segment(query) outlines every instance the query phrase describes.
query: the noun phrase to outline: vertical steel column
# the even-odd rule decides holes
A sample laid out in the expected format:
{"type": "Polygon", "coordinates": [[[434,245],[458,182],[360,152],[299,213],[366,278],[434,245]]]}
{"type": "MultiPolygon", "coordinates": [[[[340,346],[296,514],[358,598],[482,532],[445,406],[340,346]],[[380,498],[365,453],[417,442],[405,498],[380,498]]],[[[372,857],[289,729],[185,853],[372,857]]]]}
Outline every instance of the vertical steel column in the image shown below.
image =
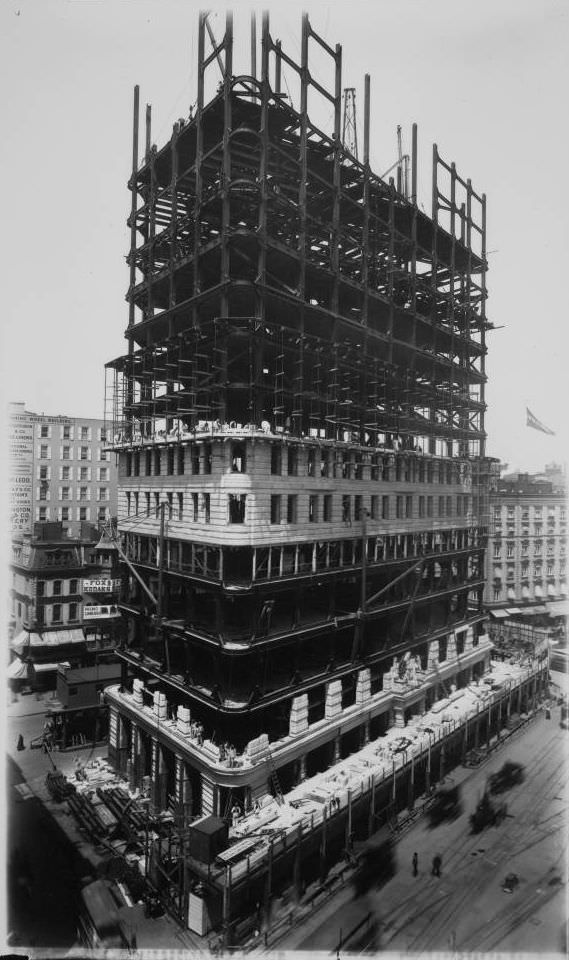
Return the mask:
{"type": "MultiPolygon", "coordinates": [[[[198,23],[198,86],[195,121],[196,127],[195,180],[194,224],[193,265],[194,278],[193,291],[194,296],[201,291],[201,282],[199,265],[201,241],[201,213],[203,186],[203,175],[202,171],[203,157],[203,118],[204,96],[204,72],[205,22],[206,14],[200,11],[198,23]]],[[[197,321],[197,308],[193,307],[194,325],[197,321]]]]}
{"type": "Polygon", "coordinates": [[[363,176],[363,211],[361,266],[361,281],[363,289],[362,314],[362,323],[367,326],[369,306],[369,234],[370,208],[370,176],[369,151],[370,129],[370,75],[366,74],[364,80],[365,84],[364,101],[364,129],[363,162],[364,167],[363,176]]]}
{"type": "Polygon", "coordinates": [[[175,274],[175,266],[178,246],[177,231],[177,189],[178,167],[178,150],[177,145],[179,128],[178,123],[174,123],[171,139],[171,178],[170,191],[171,195],[170,200],[171,205],[169,229],[169,309],[176,305],[175,274]]]}
{"type": "Polygon", "coordinates": [[[146,313],[147,317],[152,317],[154,312],[153,291],[153,285],[155,266],[155,244],[156,222],[156,186],[157,182],[156,173],[156,151],[152,149],[151,140],[151,108],[148,104],[147,109],[147,161],[150,167],[150,189],[148,198],[149,214],[149,222],[146,281],[147,285],[147,300],[146,313]]]}
{"type": "MultiPolygon", "coordinates": [[[[481,280],[482,295],[480,312],[481,322],[481,371],[483,378],[480,388],[481,393],[480,398],[483,405],[485,404],[485,365],[486,343],[485,338],[486,328],[486,304],[487,290],[486,283],[487,261],[486,238],[486,194],[482,194],[482,236],[481,257],[483,261],[481,280]]],[[[480,413],[480,430],[484,434],[485,426],[485,413],[484,406],[480,413]]],[[[480,456],[484,458],[486,443],[484,435],[480,440],[480,456]]]]}
{"type": "MultiPolygon", "coordinates": [[[[437,180],[438,166],[438,154],[437,145],[433,143],[432,192],[432,237],[431,270],[432,305],[431,309],[432,335],[433,341],[431,346],[436,353],[437,339],[436,329],[438,323],[437,312],[438,290],[437,284],[438,264],[438,184],[437,180]]],[[[429,453],[436,454],[436,398],[430,411],[431,431],[429,437],[429,453]]],[[[433,359],[432,369],[433,373],[433,390],[436,395],[436,385],[435,362],[433,359]]]]}
{"type": "MultiPolygon", "coordinates": [[[[136,282],[136,251],[137,243],[136,228],[137,194],[138,147],[139,131],[139,88],[137,84],[134,88],[133,128],[132,169],[131,179],[129,184],[131,192],[130,237],[130,252],[129,263],[130,269],[129,292],[129,312],[128,327],[134,326],[135,308],[133,292],[136,282]]],[[[129,354],[133,353],[133,342],[129,339],[129,354]]]]}
{"type": "MultiPolygon", "coordinates": [[[[224,108],[224,124],[222,145],[223,155],[222,192],[221,251],[221,283],[226,284],[230,278],[230,243],[229,239],[230,223],[231,151],[232,112],[231,95],[231,89],[233,54],[233,15],[231,11],[226,12],[226,27],[224,39],[224,80],[223,84],[224,108]]],[[[227,291],[224,287],[221,298],[221,317],[229,317],[229,304],[227,291]]]]}
{"type": "Polygon", "coordinates": [[[307,212],[307,138],[307,131],[308,119],[307,110],[308,88],[308,51],[309,29],[308,14],[302,13],[302,33],[301,66],[300,78],[301,82],[300,121],[300,171],[299,194],[299,228],[298,251],[299,255],[298,298],[303,302],[305,295],[306,261],[306,234],[307,212]]]}
{"type": "Polygon", "coordinates": [[[334,150],[333,175],[332,214],[331,259],[332,279],[331,310],[336,315],[339,310],[339,297],[340,263],[339,257],[340,243],[340,204],[341,182],[341,154],[343,149],[341,139],[341,111],[342,105],[341,72],[341,46],[337,43],[335,55],[335,87],[334,110],[334,150]]]}

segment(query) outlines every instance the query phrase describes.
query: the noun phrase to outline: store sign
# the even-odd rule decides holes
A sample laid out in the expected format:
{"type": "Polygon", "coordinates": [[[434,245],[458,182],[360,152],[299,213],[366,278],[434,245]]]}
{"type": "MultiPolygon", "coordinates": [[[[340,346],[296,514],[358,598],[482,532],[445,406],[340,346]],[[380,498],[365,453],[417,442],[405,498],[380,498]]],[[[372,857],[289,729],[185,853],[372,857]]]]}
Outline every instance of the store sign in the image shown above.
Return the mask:
{"type": "Polygon", "coordinates": [[[112,592],[120,589],[120,579],[89,579],[87,580],[83,580],[83,584],[82,588],[84,592],[112,592]]]}
{"type": "Polygon", "coordinates": [[[29,415],[25,413],[14,413],[10,416],[9,425],[8,450],[9,458],[8,493],[10,508],[10,524],[12,532],[27,532],[31,531],[33,519],[32,514],[33,488],[33,423],[29,415]]]}
{"type": "Polygon", "coordinates": [[[110,605],[84,605],[83,610],[83,619],[105,619],[119,616],[119,610],[117,604],[112,604],[110,605]]]}

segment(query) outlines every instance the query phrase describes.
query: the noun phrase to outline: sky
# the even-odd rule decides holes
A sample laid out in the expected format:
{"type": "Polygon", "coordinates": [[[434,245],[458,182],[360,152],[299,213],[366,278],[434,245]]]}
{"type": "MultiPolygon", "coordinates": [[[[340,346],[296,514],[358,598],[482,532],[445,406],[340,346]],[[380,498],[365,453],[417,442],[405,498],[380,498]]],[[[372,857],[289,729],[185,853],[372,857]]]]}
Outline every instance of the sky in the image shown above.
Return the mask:
{"type": "MultiPolygon", "coordinates": [[[[568,459],[567,390],[567,307],[560,290],[569,267],[566,189],[563,180],[569,144],[565,98],[569,83],[569,5],[563,0],[375,0],[375,2],[235,4],[236,72],[249,72],[249,13],[263,9],[270,11],[272,36],[298,61],[302,10],[307,9],[314,29],[332,46],[340,41],[343,51],[343,87],[355,86],[359,139],[362,144],[364,73],[371,74],[371,165],[381,175],[397,158],[396,125],[402,125],[404,150],[410,150],[411,123],[417,122],[419,139],[419,203],[430,213],[432,143],[488,201],[488,316],[498,329],[488,335],[488,453],[508,463],[510,469],[538,471],[548,462],[568,459]],[[553,438],[526,427],[526,406],[557,434],[553,438]]],[[[102,418],[104,409],[104,363],[125,352],[129,193],[126,186],[131,167],[133,86],[140,84],[142,106],[152,103],[154,143],[165,144],[175,121],[195,102],[198,4],[187,0],[3,0],[0,10],[0,49],[3,198],[3,308],[0,354],[2,403],[21,401],[33,412],[102,418]]],[[[211,5],[214,34],[222,39],[225,7],[211,5]]],[[[331,110],[314,104],[316,120],[331,132],[331,110]]],[[[292,75],[283,73],[294,93],[292,75]]]]}

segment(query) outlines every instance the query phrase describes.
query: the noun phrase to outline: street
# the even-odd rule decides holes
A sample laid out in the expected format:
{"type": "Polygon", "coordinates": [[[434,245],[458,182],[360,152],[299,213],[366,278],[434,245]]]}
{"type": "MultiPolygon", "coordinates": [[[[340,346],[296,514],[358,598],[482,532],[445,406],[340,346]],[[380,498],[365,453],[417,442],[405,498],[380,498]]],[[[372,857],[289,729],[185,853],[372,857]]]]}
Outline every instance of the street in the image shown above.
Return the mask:
{"type": "Polygon", "coordinates": [[[397,873],[392,880],[355,901],[351,891],[344,891],[307,924],[278,946],[303,950],[335,950],[342,938],[344,951],[381,950],[400,952],[522,950],[559,952],[565,948],[566,845],[566,731],[559,728],[559,708],[555,708],[549,721],[544,712],[478,770],[458,768],[445,780],[446,785],[461,784],[463,809],[458,819],[433,828],[421,820],[396,844],[397,873]],[[499,798],[507,802],[508,815],[500,826],[490,826],[472,836],[468,819],[483,791],[487,776],[499,770],[506,759],[525,764],[525,782],[511,788],[499,798]],[[510,894],[502,890],[503,881],[509,872],[518,875],[519,885],[510,894]],[[441,878],[431,875],[432,860],[437,853],[442,859],[441,878]],[[418,877],[412,875],[412,853],[418,853],[418,877]],[[361,927],[353,937],[348,936],[360,923],[361,927]]]}

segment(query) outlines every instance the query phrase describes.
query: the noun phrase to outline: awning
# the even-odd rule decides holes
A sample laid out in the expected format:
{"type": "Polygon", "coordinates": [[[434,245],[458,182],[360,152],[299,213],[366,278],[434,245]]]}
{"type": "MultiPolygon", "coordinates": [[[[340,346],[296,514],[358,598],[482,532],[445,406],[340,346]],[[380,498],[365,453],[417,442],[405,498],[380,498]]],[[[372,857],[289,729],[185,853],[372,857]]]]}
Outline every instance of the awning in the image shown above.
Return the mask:
{"type": "Polygon", "coordinates": [[[548,603],[545,607],[545,611],[551,616],[560,617],[569,615],[569,604],[566,600],[564,601],[556,601],[558,602],[548,603]]]}
{"type": "Polygon", "coordinates": [[[17,637],[12,640],[11,645],[13,649],[20,650],[28,646],[34,649],[66,645],[74,643],[85,643],[85,638],[81,629],[71,629],[69,630],[62,630],[48,631],[41,633],[36,633],[28,631],[22,631],[17,637]]]}
{"type": "Polygon", "coordinates": [[[60,667],[65,667],[70,668],[70,662],[61,662],[57,663],[33,663],[33,669],[35,673],[43,673],[57,670],[60,667]]]}
{"type": "Polygon", "coordinates": [[[7,669],[7,677],[11,680],[17,680],[26,679],[28,675],[28,667],[27,663],[17,658],[11,663],[10,663],[7,669]]]}
{"type": "Polygon", "coordinates": [[[513,608],[507,608],[506,613],[509,615],[513,615],[525,612],[519,608],[515,607],[513,608]]]}
{"type": "Polygon", "coordinates": [[[495,619],[501,619],[505,618],[509,615],[507,610],[501,609],[497,610],[490,610],[490,616],[495,619]]]}

